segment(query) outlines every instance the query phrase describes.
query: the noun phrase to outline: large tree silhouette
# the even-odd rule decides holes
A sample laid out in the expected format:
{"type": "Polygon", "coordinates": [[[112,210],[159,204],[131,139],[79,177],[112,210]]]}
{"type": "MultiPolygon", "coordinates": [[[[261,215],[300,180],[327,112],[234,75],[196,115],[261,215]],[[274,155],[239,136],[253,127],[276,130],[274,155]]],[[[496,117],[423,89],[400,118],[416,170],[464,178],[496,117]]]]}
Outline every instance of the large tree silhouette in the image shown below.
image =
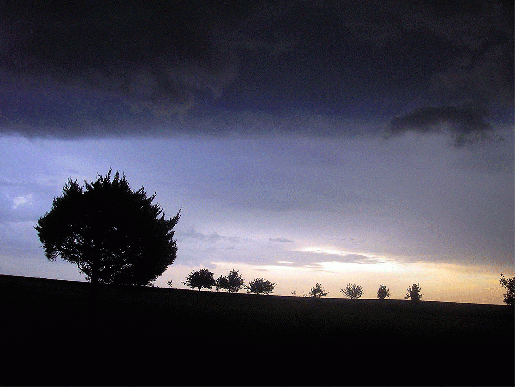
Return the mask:
{"type": "Polygon", "coordinates": [[[39,219],[36,229],[44,248],[46,256],[50,261],[60,257],[66,261],[75,263],[93,285],[98,283],[132,285],[148,285],[166,270],[168,266],[175,261],[177,249],[173,229],[180,217],[180,210],[172,219],[166,219],[162,208],[157,204],[152,204],[155,194],[148,197],[143,187],[136,191],[132,191],[125,177],[116,172],[112,179],[110,170],[106,176],[99,175],[96,181],[92,183],[85,182],[85,187],[70,179],[64,187],[62,196],[54,198],[51,210],[39,219]]]}
{"type": "Polygon", "coordinates": [[[504,302],[508,305],[514,306],[515,292],[515,277],[509,278],[508,276],[507,280],[501,272],[500,284],[508,291],[504,294],[504,302]]]}

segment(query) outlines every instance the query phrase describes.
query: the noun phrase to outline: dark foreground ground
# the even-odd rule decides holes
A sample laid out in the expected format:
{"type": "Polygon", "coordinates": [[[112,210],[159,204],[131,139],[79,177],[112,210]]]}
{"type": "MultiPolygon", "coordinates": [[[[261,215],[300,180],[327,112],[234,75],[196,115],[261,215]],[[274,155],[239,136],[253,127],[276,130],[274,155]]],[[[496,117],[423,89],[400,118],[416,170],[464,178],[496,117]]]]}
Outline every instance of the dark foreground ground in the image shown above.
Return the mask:
{"type": "Polygon", "coordinates": [[[7,276],[0,275],[1,347],[2,354],[0,384],[139,385],[165,384],[170,385],[304,385],[308,384],[325,385],[514,385],[514,311],[506,306],[428,302],[415,303],[398,300],[355,300],[265,296],[170,289],[100,286],[96,315],[89,312],[89,284],[85,283],[7,276]]]}

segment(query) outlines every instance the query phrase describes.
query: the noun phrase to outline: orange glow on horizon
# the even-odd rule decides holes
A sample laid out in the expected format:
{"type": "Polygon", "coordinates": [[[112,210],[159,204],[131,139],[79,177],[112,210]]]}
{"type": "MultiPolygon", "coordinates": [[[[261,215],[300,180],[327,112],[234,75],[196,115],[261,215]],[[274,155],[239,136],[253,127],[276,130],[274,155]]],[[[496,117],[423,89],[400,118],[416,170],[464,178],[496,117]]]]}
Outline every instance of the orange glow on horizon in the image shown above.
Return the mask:
{"type": "MultiPolygon", "coordinates": [[[[293,291],[298,296],[307,295],[311,288],[318,282],[328,291],[328,298],[342,298],[341,288],[345,287],[347,283],[355,283],[364,287],[363,299],[375,299],[379,285],[383,284],[390,288],[391,299],[403,299],[406,294],[406,289],[414,283],[419,283],[422,289],[423,300],[432,301],[502,304],[504,289],[499,285],[500,272],[495,269],[489,269],[484,267],[443,263],[431,263],[425,262],[403,263],[389,260],[376,263],[350,263],[331,261],[325,261],[307,265],[297,266],[292,262],[280,261],[276,264],[258,265],[235,262],[212,262],[213,267],[209,269],[214,272],[216,277],[233,269],[239,270],[247,284],[252,279],[261,277],[277,283],[273,295],[291,296],[293,291]]],[[[164,287],[167,280],[171,277],[175,287],[184,288],[182,282],[190,271],[200,269],[181,265],[173,265],[167,271],[158,284],[164,287]]],[[[504,272],[505,276],[513,276],[512,273],[504,272]]]]}

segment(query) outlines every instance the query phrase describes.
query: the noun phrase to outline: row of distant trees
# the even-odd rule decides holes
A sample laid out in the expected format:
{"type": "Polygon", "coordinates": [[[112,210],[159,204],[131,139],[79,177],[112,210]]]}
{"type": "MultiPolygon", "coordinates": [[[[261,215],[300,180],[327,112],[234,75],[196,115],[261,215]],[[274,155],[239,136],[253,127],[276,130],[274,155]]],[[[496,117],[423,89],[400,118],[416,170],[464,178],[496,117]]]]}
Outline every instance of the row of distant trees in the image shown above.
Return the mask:
{"type": "MultiPolygon", "coordinates": [[[[351,299],[356,299],[360,298],[363,294],[363,287],[359,285],[350,283],[344,288],[340,289],[344,296],[351,299]]],[[[413,301],[420,301],[422,297],[421,288],[419,284],[414,284],[407,289],[407,293],[405,299],[410,299],[413,301]]],[[[310,291],[306,296],[310,297],[319,298],[326,296],[328,294],[319,282],[313,287],[312,287],[310,291]]],[[[377,294],[377,298],[383,300],[390,297],[390,292],[388,288],[384,285],[380,285],[377,294]]],[[[292,294],[296,295],[296,292],[292,292],[292,294]]]]}
{"type": "MultiPolygon", "coordinates": [[[[221,276],[215,279],[214,273],[209,270],[204,268],[196,271],[192,271],[187,277],[183,284],[191,288],[201,290],[202,288],[211,289],[215,287],[216,291],[223,290],[232,293],[238,292],[241,288],[246,288],[248,293],[263,294],[269,294],[273,292],[276,284],[262,278],[257,278],[251,281],[246,286],[244,280],[238,270],[231,270],[227,276],[221,276]]],[[[345,296],[351,299],[359,299],[363,294],[363,287],[359,285],[349,283],[345,288],[339,289],[345,296]]],[[[407,293],[405,299],[410,299],[413,301],[420,301],[422,297],[421,288],[419,284],[414,284],[407,289],[407,293]]],[[[311,289],[307,296],[315,298],[319,298],[324,297],[328,294],[319,282],[311,289]]],[[[390,290],[384,285],[380,285],[377,294],[377,298],[383,300],[390,297],[390,290]]],[[[169,286],[172,286],[172,282],[168,281],[169,286]]],[[[296,295],[295,290],[291,294],[296,295]]]]}
{"type": "MultiPolygon", "coordinates": [[[[150,286],[175,260],[177,251],[174,228],[180,219],[180,209],[175,216],[167,219],[162,208],[153,202],[156,194],[148,196],[143,187],[136,191],[131,189],[125,175],[116,172],[113,177],[111,169],[106,176],[99,175],[96,181],[80,186],[76,180],[70,179],[64,187],[62,196],[54,198],[51,210],[38,220],[36,228],[47,258],[52,261],[59,257],[78,266],[92,284],[92,299],[94,302],[98,283],[124,285],[150,286]]],[[[245,285],[244,281],[238,271],[233,270],[227,275],[215,279],[213,273],[206,269],[190,273],[185,283],[189,287],[201,289],[215,287],[217,291],[222,289],[233,293],[245,287],[250,293],[262,294],[273,293],[276,284],[262,278],[257,278],[245,285]]],[[[500,283],[508,291],[504,296],[504,302],[513,306],[515,290],[515,277],[506,279],[502,273],[500,283]]],[[[349,284],[340,292],[352,299],[361,298],[364,289],[356,284],[349,284]]],[[[414,284],[408,289],[406,298],[417,301],[423,298],[419,284],[414,284]]],[[[327,293],[318,282],[308,295],[316,298],[325,297],[327,293]]],[[[377,291],[378,299],[384,299],[390,296],[389,289],[382,284],[377,291]]]]}
{"type": "MultiPolygon", "coordinates": [[[[262,278],[257,278],[251,281],[246,286],[244,280],[238,270],[231,270],[227,276],[221,276],[216,279],[214,277],[214,273],[207,269],[199,269],[201,270],[191,272],[183,283],[189,287],[200,290],[204,288],[210,289],[215,287],[217,291],[222,290],[232,293],[238,292],[239,290],[243,288],[247,289],[248,293],[263,294],[269,294],[273,292],[276,284],[262,278]]],[[[168,285],[172,285],[170,281],[168,285]]]]}
{"type": "MultiPolygon", "coordinates": [[[[351,299],[356,299],[360,298],[363,294],[363,287],[359,285],[350,283],[344,288],[340,289],[344,296],[351,299]]],[[[414,284],[407,289],[407,293],[404,299],[410,299],[413,301],[420,301],[422,297],[421,288],[419,284],[414,284]]],[[[317,283],[314,287],[312,287],[309,293],[304,296],[311,297],[320,298],[325,296],[328,294],[322,286],[321,284],[317,283]]],[[[377,298],[383,300],[390,297],[390,292],[388,288],[384,285],[380,285],[377,294],[377,298]]],[[[296,295],[295,290],[292,294],[296,295]]]]}
{"type": "MultiPolygon", "coordinates": [[[[225,290],[231,293],[237,292],[244,287],[248,293],[263,294],[269,294],[273,292],[276,284],[262,278],[257,278],[251,281],[246,286],[240,272],[234,269],[226,276],[221,276],[215,279],[213,273],[207,269],[199,269],[201,270],[191,272],[183,283],[189,287],[200,290],[203,288],[210,289],[215,287],[216,291],[225,290]]],[[[508,291],[504,295],[504,302],[508,305],[513,305],[515,296],[515,277],[506,279],[501,272],[500,284],[508,291]]],[[[359,285],[348,283],[345,288],[339,289],[344,296],[351,299],[359,299],[363,294],[363,287],[359,285]]],[[[404,298],[414,301],[420,301],[422,296],[420,284],[416,283],[407,288],[407,292],[404,298]]],[[[307,293],[302,296],[307,297],[319,298],[324,297],[328,294],[319,282],[307,293]]],[[[386,286],[381,284],[377,291],[377,298],[383,300],[390,297],[390,290],[386,286]]],[[[172,288],[172,281],[168,281],[168,285],[172,288]]],[[[296,291],[292,291],[291,295],[297,295],[296,291]]]]}
{"type": "MultiPolygon", "coordinates": [[[[214,286],[218,292],[221,288],[231,293],[236,292],[245,287],[249,293],[262,294],[269,294],[273,292],[276,284],[262,278],[253,279],[247,286],[238,271],[233,269],[227,276],[221,276],[215,279],[213,273],[207,269],[199,269],[201,270],[191,272],[183,283],[189,287],[198,289],[199,291],[203,288],[211,289],[214,286]]],[[[506,279],[501,272],[500,284],[508,290],[504,295],[504,302],[509,305],[513,305],[515,292],[515,277],[506,279]]],[[[344,296],[351,299],[359,299],[363,294],[363,287],[359,285],[348,283],[345,288],[340,289],[344,296]]],[[[407,292],[405,298],[414,301],[420,301],[422,296],[420,284],[416,283],[407,288],[407,292]]],[[[305,297],[319,298],[324,297],[328,294],[319,282],[315,285],[305,297]]],[[[383,300],[390,297],[390,290],[386,286],[381,284],[377,291],[377,298],[383,300]]],[[[291,294],[296,295],[295,290],[291,294]]],[[[172,282],[169,282],[170,287],[172,282]]]]}
{"type": "MultiPolygon", "coordinates": [[[[234,269],[226,276],[221,276],[215,279],[213,273],[207,269],[199,269],[201,270],[191,272],[183,283],[189,287],[198,289],[199,291],[203,288],[210,289],[215,287],[217,292],[222,289],[232,293],[237,292],[243,288],[247,289],[248,293],[263,294],[269,294],[273,292],[276,284],[262,278],[257,278],[251,281],[246,286],[240,272],[234,269]]],[[[515,292],[515,277],[507,278],[501,273],[500,283],[507,291],[504,295],[504,302],[508,305],[514,306],[515,292]]],[[[359,285],[348,283],[345,288],[340,289],[344,296],[351,299],[359,299],[363,294],[363,287],[359,285]]],[[[420,284],[417,283],[407,288],[407,292],[404,298],[414,301],[420,301],[422,296],[420,284]]],[[[319,298],[324,297],[328,294],[319,282],[307,293],[302,296],[307,297],[319,298]]],[[[381,284],[377,291],[377,298],[383,300],[390,297],[390,290],[386,286],[381,284]]],[[[291,295],[297,295],[296,291],[292,291],[291,295]]],[[[167,285],[172,286],[172,281],[169,281],[167,285]]]]}

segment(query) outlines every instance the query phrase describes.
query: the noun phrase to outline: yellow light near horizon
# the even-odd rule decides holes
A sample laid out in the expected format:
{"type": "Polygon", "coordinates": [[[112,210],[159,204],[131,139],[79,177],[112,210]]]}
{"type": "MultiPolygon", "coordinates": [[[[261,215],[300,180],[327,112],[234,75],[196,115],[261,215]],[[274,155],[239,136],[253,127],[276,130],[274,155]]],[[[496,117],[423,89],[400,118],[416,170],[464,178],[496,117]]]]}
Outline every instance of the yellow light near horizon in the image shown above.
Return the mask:
{"type": "Polygon", "coordinates": [[[380,261],[372,263],[341,262],[337,261],[325,261],[317,264],[324,270],[336,273],[360,272],[364,272],[368,271],[373,272],[393,272],[399,270],[399,266],[393,261],[380,261]]]}
{"type": "Polygon", "coordinates": [[[354,256],[359,256],[364,257],[367,261],[359,262],[348,262],[332,259],[318,263],[328,270],[343,271],[350,269],[358,270],[385,271],[394,271],[400,269],[396,262],[396,261],[388,257],[355,251],[341,250],[331,247],[304,247],[298,251],[319,254],[335,257],[342,257],[343,261],[345,257],[354,256]]]}
{"type": "Polygon", "coordinates": [[[312,253],[314,253],[332,255],[337,255],[341,256],[350,255],[360,255],[370,257],[370,256],[365,253],[358,252],[352,251],[340,250],[333,247],[321,247],[315,246],[317,247],[304,247],[297,251],[312,253]]]}
{"type": "Polygon", "coordinates": [[[503,304],[503,290],[499,284],[499,274],[493,269],[476,266],[442,263],[418,262],[398,262],[392,259],[368,264],[332,261],[317,262],[308,265],[296,266],[292,263],[272,265],[259,265],[223,262],[213,262],[217,269],[228,270],[234,267],[238,267],[246,280],[254,278],[263,277],[276,283],[275,295],[291,295],[295,289],[297,296],[306,295],[312,286],[319,282],[329,293],[328,297],[344,297],[340,291],[347,283],[355,283],[364,287],[363,298],[376,298],[377,290],[381,283],[389,287],[392,299],[403,299],[406,294],[406,289],[414,283],[419,283],[422,289],[423,300],[503,304]]]}
{"type": "MultiPolygon", "coordinates": [[[[329,292],[328,297],[333,298],[344,297],[340,291],[348,283],[355,283],[364,287],[363,299],[375,299],[380,284],[385,285],[389,288],[392,299],[403,299],[406,294],[406,289],[414,283],[419,283],[422,289],[423,300],[502,304],[504,289],[499,285],[500,269],[496,267],[454,263],[419,261],[412,261],[346,251],[329,248],[307,247],[303,251],[312,253],[312,258],[298,262],[291,260],[279,260],[271,264],[256,264],[237,262],[213,261],[209,267],[217,276],[233,269],[239,270],[247,283],[256,278],[264,278],[277,284],[273,294],[291,296],[294,290],[297,296],[307,295],[312,287],[318,282],[329,292]],[[366,257],[362,262],[344,262],[347,254],[354,254],[366,257]]],[[[175,287],[186,287],[181,283],[191,270],[199,270],[200,266],[191,267],[187,265],[175,264],[168,269],[160,286],[166,287],[166,281],[172,279],[175,287]]],[[[509,278],[515,274],[512,270],[502,270],[509,278]]]]}

